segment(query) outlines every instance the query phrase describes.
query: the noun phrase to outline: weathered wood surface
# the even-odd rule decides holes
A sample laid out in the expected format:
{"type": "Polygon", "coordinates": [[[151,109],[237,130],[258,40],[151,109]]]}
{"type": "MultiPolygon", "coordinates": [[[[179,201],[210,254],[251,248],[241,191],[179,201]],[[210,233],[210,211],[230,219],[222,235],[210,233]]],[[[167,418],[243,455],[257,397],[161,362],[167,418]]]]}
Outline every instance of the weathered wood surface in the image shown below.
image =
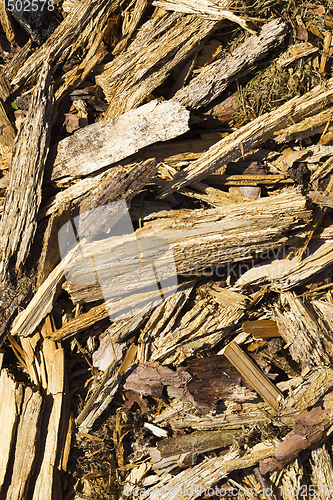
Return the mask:
{"type": "Polygon", "coordinates": [[[173,98],[185,106],[191,108],[198,108],[207,105],[218,96],[234,81],[250,72],[256,65],[257,61],[267,56],[268,52],[282,42],[287,33],[287,26],[280,20],[274,20],[263,26],[258,35],[254,35],[248,39],[223,60],[210,64],[203,69],[198,76],[192,79],[189,85],[177,92],[173,98]]]}
{"type": "Polygon", "coordinates": [[[59,473],[58,466],[59,449],[62,450],[61,419],[63,411],[63,406],[66,392],[65,387],[65,368],[64,349],[56,345],[56,343],[49,339],[44,339],[42,349],[42,364],[45,375],[45,379],[41,378],[42,384],[45,391],[44,402],[45,402],[44,421],[42,421],[40,460],[37,466],[37,474],[32,500],[52,500],[54,491],[57,491],[56,482],[56,475],[59,473]]]}
{"type": "Polygon", "coordinates": [[[48,59],[53,71],[68,58],[70,58],[80,47],[85,46],[94,32],[101,28],[113,11],[120,5],[118,0],[85,0],[79,3],[61,23],[41,47],[29,57],[25,61],[11,81],[12,91],[15,91],[23,85],[31,84],[36,79],[38,74],[46,59],[48,59]]]}
{"type": "Polygon", "coordinates": [[[3,78],[2,81],[0,78],[1,97],[4,101],[8,98],[12,90],[9,83],[14,77],[21,68],[25,62],[28,57],[31,53],[32,40],[30,38],[27,43],[17,52],[13,58],[5,67],[2,74],[3,78]]]}
{"type": "MultiPolygon", "coordinates": [[[[333,264],[333,247],[332,242],[328,241],[321,244],[318,248],[314,250],[309,249],[309,255],[300,262],[298,257],[279,259],[275,259],[266,264],[252,268],[240,276],[236,283],[236,287],[245,287],[251,284],[263,284],[268,282],[273,289],[279,292],[290,290],[306,282],[317,273],[326,269],[333,264]]],[[[294,246],[291,250],[295,250],[294,246]]]]}
{"type": "Polygon", "coordinates": [[[39,440],[41,421],[43,410],[43,399],[39,392],[33,392],[31,388],[27,387],[24,392],[24,397],[20,414],[15,445],[12,452],[14,460],[10,482],[5,498],[7,500],[23,500],[27,498],[28,489],[31,484],[32,476],[36,466],[36,462],[38,455],[39,440]]]}
{"type": "Polygon", "coordinates": [[[223,7],[223,4],[218,6],[208,0],[174,0],[168,1],[160,0],[156,0],[152,3],[162,9],[194,14],[216,20],[220,20],[227,19],[238,24],[252,33],[256,33],[249,25],[246,20],[236,15],[232,12],[224,8],[230,6],[227,2],[223,7]]]}
{"type": "Polygon", "coordinates": [[[80,215],[80,231],[87,237],[103,231],[106,219],[112,218],[112,206],[108,211],[108,217],[105,211],[102,218],[100,212],[96,211],[95,216],[91,210],[120,199],[129,202],[158,171],[155,159],[149,159],[138,165],[131,165],[126,167],[112,168],[95,178],[83,179],[69,188],[59,193],[39,213],[40,218],[51,213],[44,236],[42,250],[38,265],[38,273],[37,284],[41,284],[60,261],[58,234],[62,226],[67,223],[70,217],[74,218],[80,215]],[[87,222],[84,224],[85,212],[89,212],[87,222]]]}
{"type": "Polygon", "coordinates": [[[230,446],[237,437],[238,432],[233,430],[224,430],[222,431],[201,431],[193,432],[189,435],[166,439],[158,442],[156,448],[150,448],[149,451],[154,470],[163,469],[167,467],[167,471],[179,465],[187,466],[193,464],[196,455],[219,448],[230,446]]]}
{"type": "Polygon", "coordinates": [[[10,270],[12,263],[17,273],[21,271],[27,257],[36,229],[36,216],[41,202],[44,167],[48,152],[49,138],[49,124],[51,116],[53,101],[53,91],[50,82],[50,65],[46,62],[40,75],[30,106],[28,114],[17,135],[9,175],[9,183],[7,188],[0,230],[0,249],[1,255],[0,274],[3,279],[10,270]]]}
{"type": "Polygon", "coordinates": [[[0,402],[0,417],[2,423],[0,433],[0,493],[3,495],[4,482],[9,462],[12,445],[15,441],[16,428],[17,426],[23,394],[22,386],[18,384],[6,369],[2,369],[0,376],[1,401],[0,402]]]}
{"type": "Polygon", "coordinates": [[[0,103],[0,128],[1,132],[0,137],[0,154],[3,155],[12,149],[14,144],[15,138],[15,132],[13,127],[7,115],[2,103],[0,103]]]}
{"type": "Polygon", "coordinates": [[[174,430],[190,428],[196,430],[219,430],[240,429],[244,426],[252,426],[259,422],[266,423],[270,420],[269,417],[271,409],[266,403],[260,402],[244,402],[242,405],[244,411],[240,413],[223,412],[222,414],[216,414],[213,419],[211,414],[203,415],[199,414],[192,404],[175,398],[171,402],[169,406],[159,415],[154,417],[154,423],[163,426],[169,426],[174,430]]]}
{"type": "MultiPolygon", "coordinates": [[[[130,168],[128,173],[121,172],[116,175],[117,182],[111,182],[112,178],[112,173],[108,172],[98,179],[101,184],[105,187],[96,198],[96,193],[93,188],[89,194],[84,190],[75,191],[75,196],[78,196],[79,202],[76,204],[77,199],[75,197],[73,205],[84,210],[95,205],[91,205],[91,203],[113,201],[112,197],[124,197],[128,201],[142,188],[149,178],[149,176],[153,176],[156,170],[156,162],[153,160],[149,160],[139,165],[130,168]],[[82,196],[87,193],[86,197],[82,196]]],[[[26,309],[22,311],[16,319],[12,326],[12,334],[26,336],[32,335],[37,327],[48,313],[50,313],[56,298],[61,291],[61,286],[65,279],[64,272],[72,258],[72,251],[70,251],[45,279],[40,286],[36,294],[28,305],[26,309]]],[[[96,220],[97,225],[94,230],[97,230],[101,227],[96,220]]],[[[120,305],[120,309],[126,308],[126,305],[120,305]]]]}
{"type": "Polygon", "coordinates": [[[79,131],[74,135],[64,139],[56,145],[51,147],[47,162],[46,169],[50,170],[49,175],[52,181],[62,178],[71,179],[88,175],[104,167],[121,160],[135,153],[144,147],[159,141],[165,141],[176,137],[186,132],[188,127],[189,112],[180,104],[173,102],[166,102],[152,101],[136,110],[132,110],[119,117],[90,125],[79,131]]]}
{"type": "Polygon", "coordinates": [[[218,25],[218,21],[203,20],[194,16],[175,13],[167,13],[161,18],[153,19],[146,22],[137,34],[135,38],[124,53],[119,55],[112,61],[106,65],[103,73],[96,77],[97,84],[101,86],[109,103],[109,107],[104,116],[107,119],[118,116],[142,104],[147,96],[165,80],[175,66],[180,64],[188,58],[197,48],[198,43],[214,31],[218,25]]]}
{"type": "Polygon", "coordinates": [[[311,451],[311,466],[312,464],[311,482],[315,485],[315,489],[317,492],[317,496],[318,500],[326,500],[328,495],[333,491],[333,466],[331,457],[325,445],[322,445],[317,447],[311,451]]]}
{"type": "Polygon", "coordinates": [[[158,500],[163,490],[165,500],[174,500],[176,491],[178,500],[193,500],[197,498],[200,491],[208,490],[211,487],[216,484],[229,473],[235,470],[252,467],[258,463],[258,461],[269,456],[273,455],[276,448],[276,445],[262,443],[252,448],[244,455],[240,457],[237,451],[230,451],[225,455],[220,457],[208,459],[199,464],[185,470],[173,476],[166,474],[166,477],[162,477],[159,483],[158,483],[150,489],[146,498],[150,500],[158,500]]]}
{"type": "MultiPolygon", "coordinates": [[[[325,323],[325,315],[316,313],[311,303],[296,296],[292,292],[281,294],[281,306],[275,305],[274,310],[274,316],[281,336],[289,346],[289,351],[293,359],[297,362],[301,362],[303,366],[310,366],[331,365],[333,357],[333,340],[330,329],[330,324],[325,323]]],[[[329,309],[325,311],[328,317],[333,317],[333,306],[328,303],[329,309]]]]}
{"type": "Polygon", "coordinates": [[[121,38],[117,44],[112,51],[114,55],[118,54],[126,48],[131,38],[139,24],[148,6],[148,0],[137,0],[134,5],[131,3],[124,9],[123,14],[124,18],[122,26],[122,34],[121,38]]]}
{"type": "Polygon", "coordinates": [[[333,208],[333,196],[330,192],[311,191],[307,195],[312,202],[321,206],[327,207],[329,208],[333,208]]]}
{"type": "Polygon", "coordinates": [[[86,55],[81,63],[63,75],[61,79],[61,85],[57,89],[55,93],[55,100],[58,105],[66,93],[77,88],[80,83],[85,80],[88,74],[92,71],[95,66],[105,55],[105,50],[100,47],[105,31],[97,27],[95,37],[91,36],[93,40],[86,55]]]}
{"type": "Polygon", "coordinates": [[[80,253],[68,267],[66,288],[75,302],[98,300],[100,296],[100,286],[91,281],[91,260],[85,256],[94,255],[96,264],[94,268],[109,298],[116,295],[136,291],[152,281],[147,274],[142,284],[142,270],[137,268],[137,241],[143,241],[147,250],[145,257],[146,264],[154,263],[163,279],[173,277],[174,267],[165,265],[164,260],[160,260],[160,247],[153,238],[163,237],[170,246],[170,257],[174,260],[177,274],[208,274],[205,270],[209,265],[210,271],[215,266],[251,258],[252,253],[287,245],[293,239],[293,231],[300,231],[310,219],[311,213],[306,204],[306,198],[294,192],[247,203],[231,205],[224,209],[194,210],[190,212],[170,211],[155,221],[148,221],[143,228],[131,234],[90,243],[80,248],[80,253]],[[126,268],[120,272],[119,263],[123,260],[126,251],[126,268]]]}
{"type": "Polygon", "coordinates": [[[22,307],[25,307],[27,303],[30,299],[32,294],[32,289],[33,281],[26,276],[21,276],[23,277],[16,282],[15,286],[7,281],[3,282],[0,286],[0,346],[5,338],[5,333],[9,324],[22,307]]]}
{"type": "Polygon", "coordinates": [[[321,134],[324,130],[328,123],[332,120],[333,116],[333,109],[329,108],[328,110],[325,110],[313,116],[306,118],[299,123],[290,126],[273,134],[274,136],[274,140],[279,144],[300,139],[304,139],[312,136],[316,134],[321,134]]]}
{"type": "Polygon", "coordinates": [[[181,188],[195,181],[199,181],[219,168],[222,167],[221,175],[225,172],[227,164],[242,157],[251,150],[255,149],[268,139],[277,131],[287,127],[289,125],[300,121],[319,112],[333,101],[333,79],[329,79],[325,86],[320,85],[300,97],[295,97],[278,108],[255,119],[216,143],[197,160],[176,175],[174,179],[167,188],[162,191],[161,196],[164,197],[172,192],[181,188]]]}
{"type": "Polygon", "coordinates": [[[9,41],[11,45],[14,45],[16,41],[14,28],[12,18],[6,9],[5,4],[6,3],[2,3],[0,6],[0,19],[1,25],[8,41],[9,41]]]}

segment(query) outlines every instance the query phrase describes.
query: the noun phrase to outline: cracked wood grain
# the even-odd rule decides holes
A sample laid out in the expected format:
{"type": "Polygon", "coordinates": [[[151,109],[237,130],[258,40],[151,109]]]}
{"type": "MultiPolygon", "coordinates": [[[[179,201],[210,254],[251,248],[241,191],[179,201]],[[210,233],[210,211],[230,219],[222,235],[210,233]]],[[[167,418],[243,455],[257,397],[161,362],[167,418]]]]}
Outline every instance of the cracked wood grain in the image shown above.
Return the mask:
{"type": "Polygon", "coordinates": [[[51,117],[53,102],[53,89],[50,83],[50,69],[49,62],[45,63],[32,98],[28,114],[17,135],[9,174],[9,181],[6,194],[0,230],[0,250],[1,254],[0,275],[4,279],[13,264],[17,273],[21,271],[27,257],[37,226],[36,217],[41,201],[44,169],[49,143],[49,124],[51,117]]]}

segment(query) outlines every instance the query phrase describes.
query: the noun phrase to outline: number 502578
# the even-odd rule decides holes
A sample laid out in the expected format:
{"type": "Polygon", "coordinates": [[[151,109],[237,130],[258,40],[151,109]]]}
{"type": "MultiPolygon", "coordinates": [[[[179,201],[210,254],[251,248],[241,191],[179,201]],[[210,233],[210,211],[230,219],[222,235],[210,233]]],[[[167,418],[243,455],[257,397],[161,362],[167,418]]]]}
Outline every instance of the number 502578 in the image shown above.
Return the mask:
{"type": "Polygon", "coordinates": [[[39,10],[43,11],[45,7],[49,11],[54,11],[54,0],[5,0],[2,7],[7,8],[8,11],[13,12],[13,11],[18,12],[36,12],[39,10]]]}

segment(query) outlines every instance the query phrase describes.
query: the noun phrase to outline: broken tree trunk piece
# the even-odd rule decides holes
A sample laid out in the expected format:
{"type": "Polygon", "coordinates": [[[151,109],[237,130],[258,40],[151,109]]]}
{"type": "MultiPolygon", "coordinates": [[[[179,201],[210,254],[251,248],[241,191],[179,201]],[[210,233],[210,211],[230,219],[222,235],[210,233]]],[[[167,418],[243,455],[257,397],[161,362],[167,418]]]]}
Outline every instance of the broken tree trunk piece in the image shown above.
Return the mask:
{"type": "Polygon", "coordinates": [[[249,38],[222,61],[215,62],[203,68],[199,75],[191,80],[190,84],[177,92],[173,98],[185,106],[193,109],[208,105],[213,100],[221,94],[232,82],[249,73],[256,66],[256,62],[265,57],[269,51],[280,44],[283,40],[288,30],[286,25],[280,19],[276,19],[264,25],[258,34],[249,38]]]}
{"type": "Polygon", "coordinates": [[[13,92],[17,90],[23,85],[27,86],[35,80],[45,60],[48,59],[53,71],[68,58],[70,58],[80,47],[85,46],[90,39],[92,33],[99,30],[119,4],[119,0],[83,0],[69,13],[43,45],[26,60],[11,82],[13,92]]]}
{"type": "Polygon", "coordinates": [[[158,0],[153,1],[153,5],[165,10],[170,10],[178,12],[194,14],[214,20],[220,20],[227,19],[240,25],[240,26],[254,34],[257,34],[249,25],[246,20],[241,18],[228,10],[216,5],[208,0],[172,0],[170,1],[158,0]]]}
{"type": "Polygon", "coordinates": [[[318,317],[310,302],[303,300],[292,293],[288,292],[281,295],[281,306],[275,305],[274,310],[275,319],[281,336],[289,346],[289,351],[292,357],[297,363],[301,362],[303,366],[309,366],[332,365],[333,353],[332,335],[330,331],[318,317]]]}
{"type": "MultiPolygon", "coordinates": [[[[14,459],[10,483],[4,500],[24,500],[27,498],[28,490],[36,464],[38,456],[40,431],[41,427],[41,420],[43,413],[43,399],[39,392],[33,392],[30,387],[26,387],[19,419],[15,447],[12,452],[14,459]]],[[[3,424],[7,424],[4,420],[3,424]]]]}
{"type": "Polygon", "coordinates": [[[92,124],[79,131],[74,135],[64,139],[50,148],[46,169],[52,169],[50,176],[52,182],[60,178],[72,179],[90,174],[106,166],[121,160],[135,153],[144,147],[159,141],[165,141],[176,137],[185,133],[188,129],[189,112],[182,106],[174,102],[160,102],[155,100],[149,103],[116,118],[92,124]]]}
{"type": "Polygon", "coordinates": [[[148,270],[153,263],[156,271],[161,280],[175,278],[175,272],[179,275],[198,274],[207,274],[207,265],[212,273],[214,267],[228,263],[252,258],[252,253],[288,245],[298,231],[308,223],[311,214],[306,205],[306,198],[294,192],[263,199],[218,209],[183,211],[171,211],[164,213],[164,217],[146,223],[144,227],[131,234],[104,239],[84,245],[80,245],[79,252],[68,267],[66,288],[75,302],[98,300],[104,296],[105,300],[135,291],[136,293],[144,287],[155,283],[156,277],[148,270]],[[138,266],[138,252],[144,257],[145,267],[138,266]],[[93,267],[98,276],[99,284],[92,277],[93,267]],[[126,266],[118,266],[123,261],[126,254],[126,266]],[[90,255],[94,255],[95,265],[92,264],[90,255]],[[143,245],[142,250],[138,250],[138,244],[143,245]],[[162,246],[164,254],[162,258],[161,251],[162,246]]]}
{"type": "Polygon", "coordinates": [[[235,367],[243,377],[265,401],[268,404],[274,409],[277,410],[283,400],[283,395],[264,374],[242,350],[235,342],[231,342],[224,350],[224,355],[235,367]]]}
{"type": "Polygon", "coordinates": [[[0,230],[0,249],[1,255],[0,274],[3,279],[10,270],[11,264],[15,265],[15,272],[20,272],[26,260],[37,226],[36,218],[42,195],[42,186],[44,169],[49,143],[49,124],[52,112],[53,98],[53,91],[50,85],[50,65],[46,62],[38,80],[31,102],[28,114],[17,135],[9,174],[9,183],[7,188],[0,230]]]}
{"type": "Polygon", "coordinates": [[[197,160],[176,175],[174,179],[167,188],[163,190],[160,196],[164,197],[172,192],[181,188],[195,181],[198,181],[217,170],[220,166],[222,175],[225,171],[227,164],[242,157],[251,150],[256,148],[265,141],[269,139],[275,131],[285,128],[292,123],[296,123],[309,116],[311,116],[321,111],[324,106],[328,106],[333,100],[333,77],[323,85],[319,85],[301,97],[296,97],[290,100],[275,110],[258,117],[215,144],[197,160]]]}
{"type": "Polygon", "coordinates": [[[105,66],[104,72],[96,78],[96,82],[103,90],[109,105],[104,117],[106,120],[123,114],[143,103],[149,94],[159,87],[175,67],[182,64],[197,48],[199,43],[205,38],[212,33],[219,23],[215,21],[206,20],[193,16],[176,13],[167,13],[163,17],[147,21],[141,28],[133,41],[126,50],[105,66]]]}

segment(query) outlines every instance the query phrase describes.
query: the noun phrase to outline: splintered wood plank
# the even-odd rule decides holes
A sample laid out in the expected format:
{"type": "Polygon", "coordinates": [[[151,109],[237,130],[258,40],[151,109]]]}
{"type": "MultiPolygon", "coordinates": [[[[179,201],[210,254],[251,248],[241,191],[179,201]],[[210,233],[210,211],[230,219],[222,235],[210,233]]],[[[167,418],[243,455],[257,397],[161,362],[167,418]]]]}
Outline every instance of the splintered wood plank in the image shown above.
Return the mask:
{"type": "Polygon", "coordinates": [[[210,286],[212,287],[207,287],[207,292],[212,296],[219,302],[221,302],[226,305],[229,306],[237,307],[246,309],[247,303],[249,302],[249,298],[245,295],[235,292],[226,288],[221,288],[214,286],[210,286]]]}
{"type": "Polygon", "coordinates": [[[218,27],[218,21],[205,20],[194,16],[176,13],[168,14],[160,18],[152,19],[146,22],[141,28],[133,41],[126,50],[105,66],[104,72],[96,78],[96,83],[101,86],[109,103],[109,107],[104,116],[107,119],[115,117],[139,106],[153,90],[160,86],[175,66],[182,64],[197,48],[199,43],[218,27]]]}
{"type": "Polygon", "coordinates": [[[24,63],[11,82],[12,91],[15,91],[23,85],[27,86],[35,80],[43,65],[44,61],[48,59],[53,71],[68,58],[70,58],[80,47],[85,45],[92,35],[107,19],[119,4],[118,0],[84,0],[77,4],[75,8],[69,13],[43,45],[32,54],[24,63]]]}
{"type": "Polygon", "coordinates": [[[236,282],[236,286],[245,287],[249,285],[269,283],[272,288],[279,292],[290,290],[308,281],[315,274],[326,269],[333,264],[333,245],[329,241],[323,243],[313,252],[300,263],[297,257],[290,259],[286,258],[282,259],[276,259],[267,264],[253,268],[245,272],[236,282]]]}
{"type": "MultiPolygon", "coordinates": [[[[44,281],[60,260],[58,233],[62,226],[69,221],[70,216],[74,217],[119,199],[123,199],[128,202],[150,181],[157,172],[158,168],[155,159],[149,159],[141,163],[119,168],[112,168],[93,179],[84,179],[58,194],[50,205],[40,212],[40,216],[51,214],[44,236],[42,253],[38,265],[38,276],[37,283],[38,287],[44,281]]],[[[103,222],[98,211],[94,220],[91,212],[89,216],[89,226],[85,229],[90,234],[101,231],[103,222]]]]}
{"type": "Polygon", "coordinates": [[[206,180],[209,184],[217,185],[238,186],[245,186],[247,185],[252,186],[256,186],[259,184],[269,185],[273,184],[273,185],[281,183],[286,184],[294,183],[294,180],[286,177],[282,174],[270,175],[230,175],[222,175],[214,174],[207,177],[206,180]]]}
{"type": "Polygon", "coordinates": [[[333,116],[333,109],[328,109],[316,114],[316,115],[306,118],[299,123],[291,125],[288,127],[273,134],[275,142],[279,144],[300,139],[304,139],[311,136],[322,133],[327,125],[332,120],[333,116]]]}
{"type": "MultiPolygon", "coordinates": [[[[125,173],[117,171],[115,176],[108,171],[97,179],[98,185],[95,183],[86,185],[81,189],[77,190],[69,188],[70,193],[63,192],[63,196],[55,200],[56,209],[66,208],[66,204],[70,203],[76,208],[83,211],[95,208],[96,203],[101,203],[110,202],[123,197],[125,201],[129,201],[145,184],[156,171],[156,162],[152,159],[144,162],[138,165],[131,166],[125,173]]],[[[28,336],[34,333],[40,323],[51,310],[58,294],[61,290],[61,286],[65,279],[64,273],[76,250],[74,247],[52,271],[43,282],[40,277],[41,284],[39,287],[36,294],[28,305],[26,309],[19,314],[12,326],[12,335],[28,336]]],[[[115,304],[114,309],[124,309],[127,305],[115,304]]],[[[97,220],[97,230],[102,222],[97,220]]],[[[111,312],[111,306],[107,311],[111,312]]],[[[70,331],[66,329],[67,335],[70,331]]],[[[93,229],[89,226],[89,230],[93,229]]]]}
{"type": "Polygon", "coordinates": [[[64,270],[72,258],[72,252],[69,252],[66,257],[62,260],[50,274],[40,287],[28,305],[15,319],[12,326],[11,334],[25,337],[33,334],[46,315],[51,312],[55,298],[60,293],[62,283],[65,281],[64,270]]]}
{"type": "Polygon", "coordinates": [[[171,402],[167,408],[159,415],[155,415],[154,423],[163,427],[170,426],[173,430],[190,428],[200,430],[215,430],[240,429],[246,426],[252,426],[259,422],[265,424],[270,420],[269,416],[270,406],[263,402],[242,402],[243,411],[235,413],[225,412],[220,414],[216,414],[212,420],[211,414],[203,415],[199,414],[192,404],[175,398],[171,402]]]}
{"type": "MultiPolygon", "coordinates": [[[[152,4],[166,10],[172,10],[178,12],[191,13],[204,17],[220,20],[227,19],[238,24],[252,33],[257,33],[252,29],[250,28],[246,20],[236,15],[232,12],[226,9],[224,9],[222,5],[217,6],[217,5],[208,0],[201,0],[200,2],[197,0],[173,0],[169,1],[159,0],[155,0],[152,4]]],[[[228,6],[227,2],[224,6],[228,6]]]]}
{"type": "Polygon", "coordinates": [[[262,338],[279,337],[280,335],[276,322],[273,320],[257,320],[253,321],[247,321],[243,323],[242,328],[244,332],[251,334],[254,338],[258,338],[258,339],[262,338]]]}
{"type": "Polygon", "coordinates": [[[316,191],[312,191],[307,194],[307,195],[312,202],[319,205],[324,207],[333,208],[333,194],[332,194],[328,192],[316,191]]]}
{"type": "Polygon", "coordinates": [[[38,440],[40,432],[40,425],[43,407],[43,400],[39,392],[33,392],[31,388],[26,387],[17,432],[15,447],[13,452],[14,460],[12,471],[11,480],[5,499],[8,500],[25,500],[30,483],[31,477],[36,465],[38,446],[38,440]]]}
{"type": "Polygon", "coordinates": [[[242,157],[251,150],[256,148],[271,137],[273,133],[305,118],[313,115],[321,111],[323,107],[328,107],[333,100],[333,77],[323,85],[319,85],[301,97],[296,97],[290,100],[275,110],[260,116],[229,135],[214,145],[197,160],[176,175],[173,181],[162,191],[161,196],[164,197],[172,192],[181,188],[195,181],[201,180],[221,167],[220,173],[224,174],[227,164],[242,157]]]}
{"type": "Polygon", "coordinates": [[[45,168],[51,170],[50,177],[52,181],[64,177],[69,179],[90,174],[106,166],[121,160],[135,153],[144,147],[159,141],[165,141],[176,137],[186,132],[188,127],[189,112],[177,102],[165,102],[153,101],[116,118],[95,123],[80,130],[74,135],[64,139],[50,148],[50,154],[45,168]]]}
{"type": "Polygon", "coordinates": [[[45,418],[45,422],[42,421],[42,430],[41,441],[42,445],[41,456],[41,460],[38,464],[38,471],[33,493],[32,500],[52,500],[53,496],[55,476],[58,472],[57,467],[57,455],[59,455],[60,431],[61,433],[60,424],[63,408],[65,384],[64,350],[57,347],[56,343],[48,339],[44,339],[42,351],[43,362],[45,367],[47,379],[44,383],[44,389],[47,395],[45,399],[45,403],[46,407],[44,412],[45,418]]]}
{"type": "Polygon", "coordinates": [[[145,285],[142,285],[143,268],[137,264],[138,252],[138,241],[145,244],[145,262],[157,266],[164,279],[179,275],[197,275],[204,274],[207,267],[212,271],[213,267],[227,263],[252,258],[252,253],[287,245],[293,236],[295,225],[298,231],[308,223],[311,212],[307,209],[305,196],[292,192],[241,204],[230,205],[226,208],[184,211],[171,211],[163,213],[163,217],[145,223],[144,227],[124,236],[117,236],[82,245],[80,254],[75,257],[67,269],[67,279],[66,288],[75,302],[99,300],[102,296],[101,287],[105,286],[105,301],[123,293],[138,292],[142,286],[155,283],[155,275],[150,278],[145,275],[145,285]],[[170,246],[168,266],[163,264],[165,260],[159,261],[161,254],[161,240],[170,246]],[[91,255],[94,255],[95,262],[94,267],[101,285],[92,280],[92,270],[91,255]],[[126,266],[119,266],[123,259],[126,251],[126,266]],[[174,265],[169,265],[174,259],[174,265]]]}
{"type": "Polygon", "coordinates": [[[292,427],[295,423],[295,417],[304,410],[315,405],[322,397],[324,401],[324,408],[332,408],[332,397],[330,393],[325,396],[328,391],[332,389],[333,377],[333,371],[330,367],[324,366],[318,366],[311,369],[303,378],[302,382],[297,384],[296,389],[292,391],[283,403],[279,415],[280,423],[292,427]]]}
{"type": "Polygon", "coordinates": [[[28,114],[19,131],[15,142],[14,151],[9,173],[9,183],[7,188],[0,230],[0,249],[1,255],[0,274],[3,279],[10,270],[11,263],[15,264],[15,271],[20,272],[26,260],[37,226],[36,217],[41,200],[44,165],[48,151],[49,137],[49,123],[51,116],[53,101],[53,91],[50,82],[50,67],[47,61],[42,70],[31,101],[28,114]]]}
{"type": "MultiPolygon", "coordinates": [[[[244,455],[240,457],[237,451],[230,451],[224,456],[208,459],[173,476],[168,475],[148,490],[147,500],[159,500],[161,497],[161,491],[163,491],[163,498],[166,500],[194,500],[200,496],[204,490],[208,490],[219,482],[223,478],[232,471],[252,467],[262,459],[274,455],[276,445],[260,443],[252,448],[244,455]]],[[[132,485],[126,485],[128,489],[132,485]]]]}
{"type": "Polygon", "coordinates": [[[133,34],[137,28],[142,18],[145,11],[148,6],[148,0],[135,0],[134,7],[132,3],[128,6],[123,13],[122,33],[122,37],[113,50],[112,54],[116,55],[126,48],[133,34]],[[128,7],[133,7],[132,10],[128,7]]]}
{"type": "Polygon", "coordinates": [[[22,306],[24,307],[31,298],[32,290],[32,282],[28,277],[24,276],[17,281],[15,287],[7,281],[2,283],[0,286],[0,346],[4,339],[5,333],[10,321],[12,320],[22,306]]]}
{"type": "Polygon", "coordinates": [[[1,132],[0,139],[0,155],[3,155],[9,151],[13,148],[16,134],[12,125],[1,102],[0,105],[0,128],[1,132]]]}
{"type": "MultiPolygon", "coordinates": [[[[97,27],[95,37],[86,55],[80,64],[73,67],[73,69],[65,73],[62,77],[60,86],[55,93],[55,100],[58,105],[66,93],[71,89],[73,90],[78,87],[81,82],[85,80],[87,76],[93,69],[98,62],[105,56],[106,50],[100,47],[102,41],[105,33],[105,28],[101,31],[99,27],[97,27]]],[[[94,32],[92,36],[93,39],[94,32]]]]}
{"type": "Polygon", "coordinates": [[[203,68],[199,75],[191,80],[190,84],[177,92],[173,98],[185,106],[195,109],[207,105],[222,93],[232,82],[250,72],[256,66],[256,62],[267,56],[268,52],[282,42],[288,30],[286,25],[279,19],[275,19],[269,23],[265,24],[258,34],[249,38],[228,56],[217,63],[215,62],[203,68]]]}
{"type": "MultiPolygon", "coordinates": [[[[111,371],[108,370],[97,388],[89,399],[84,408],[77,418],[75,422],[80,432],[88,433],[91,428],[98,417],[101,415],[111,402],[118,389],[121,378],[118,372],[112,378],[110,375],[111,371]]],[[[110,366],[114,368],[111,364],[110,366]]]]}
{"type": "Polygon", "coordinates": [[[292,357],[296,362],[300,362],[305,366],[331,365],[333,358],[333,347],[331,330],[326,328],[324,321],[318,321],[318,317],[315,311],[309,302],[304,301],[293,293],[289,292],[281,295],[281,306],[275,305],[274,309],[275,317],[280,334],[289,347],[289,351],[292,357]]]}
{"type": "Polygon", "coordinates": [[[264,400],[268,404],[274,409],[278,409],[283,399],[283,395],[276,387],[241,349],[235,342],[232,342],[226,346],[224,350],[224,355],[235,367],[244,378],[264,400]]]}
{"type": "Polygon", "coordinates": [[[52,335],[53,340],[61,341],[93,325],[99,321],[108,317],[109,316],[109,312],[106,304],[104,303],[91,309],[87,313],[83,313],[64,324],[60,329],[56,330],[52,335]]]}
{"type": "Polygon", "coordinates": [[[0,418],[1,422],[0,431],[0,493],[2,497],[1,489],[4,487],[4,481],[11,452],[12,447],[15,439],[16,430],[22,399],[22,386],[19,386],[6,369],[2,369],[0,377],[0,392],[1,396],[0,403],[0,418]]]}

